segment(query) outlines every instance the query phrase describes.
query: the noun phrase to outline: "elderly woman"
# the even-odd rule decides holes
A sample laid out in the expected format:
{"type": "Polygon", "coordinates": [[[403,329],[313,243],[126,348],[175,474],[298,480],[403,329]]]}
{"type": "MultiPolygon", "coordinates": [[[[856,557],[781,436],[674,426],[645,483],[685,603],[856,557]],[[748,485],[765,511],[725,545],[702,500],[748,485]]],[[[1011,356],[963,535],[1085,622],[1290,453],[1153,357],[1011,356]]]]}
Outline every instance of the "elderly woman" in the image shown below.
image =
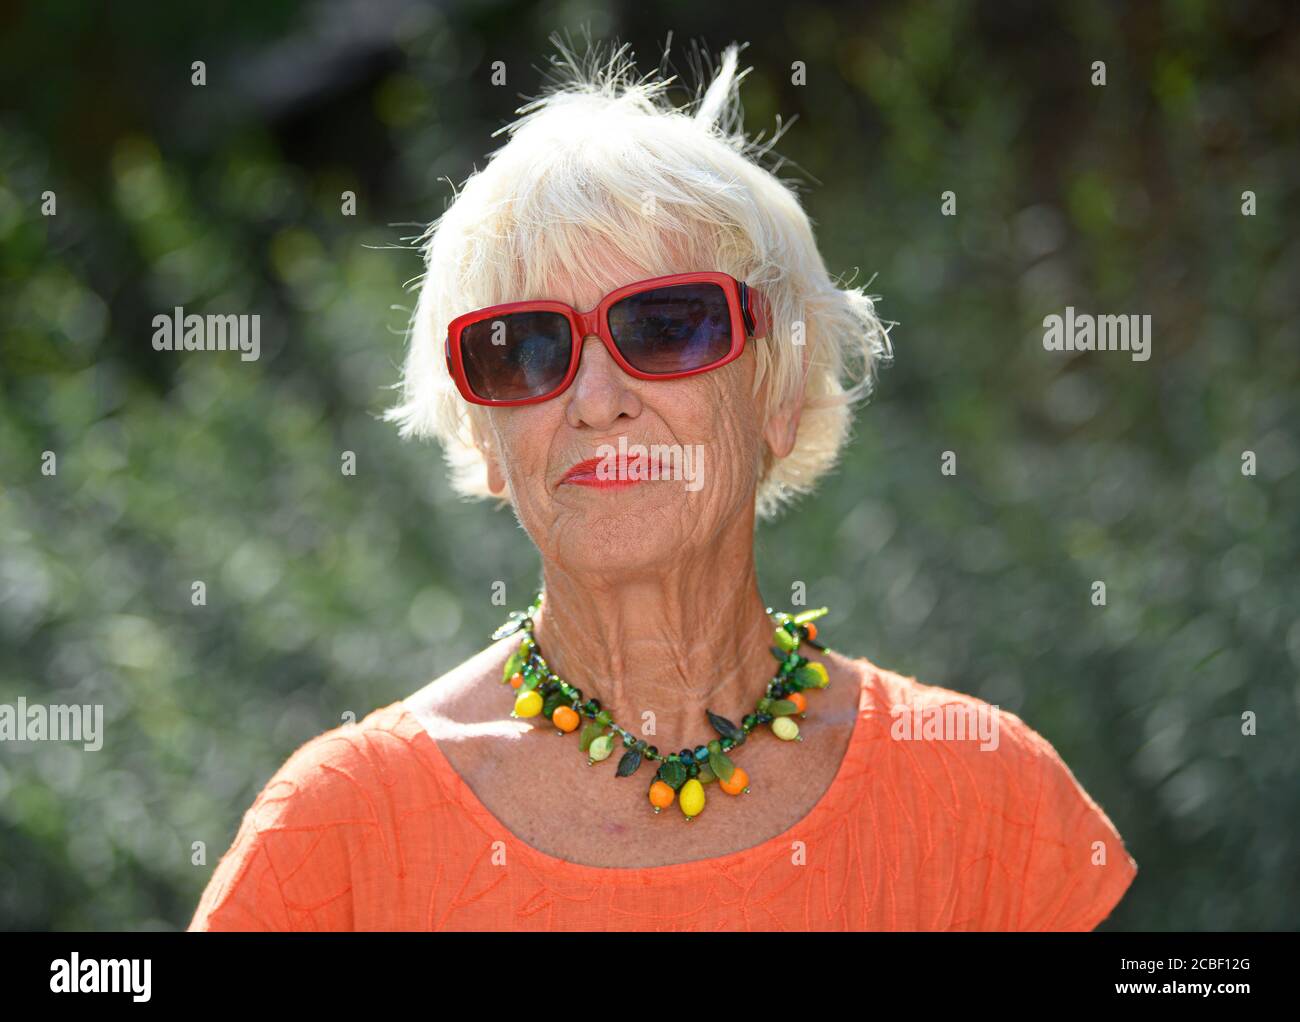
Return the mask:
{"type": "Polygon", "coordinates": [[[205,891],[190,929],[365,930],[1092,929],[1110,913],[1137,871],[1114,827],[1046,741],[1009,712],[831,650],[854,639],[818,630],[818,610],[772,611],[759,594],[753,552],[755,521],[811,487],[834,463],[889,344],[869,298],[830,279],[801,206],[736,129],[737,47],[730,47],[709,89],[689,113],[665,102],[663,80],[633,79],[620,51],[596,73],[561,84],[530,106],[485,170],[472,176],[430,235],[398,419],[405,434],[439,437],[459,490],[507,502],[540,553],[543,585],[480,652],[407,698],[312,739],[294,753],[257,798],[205,891]]]}

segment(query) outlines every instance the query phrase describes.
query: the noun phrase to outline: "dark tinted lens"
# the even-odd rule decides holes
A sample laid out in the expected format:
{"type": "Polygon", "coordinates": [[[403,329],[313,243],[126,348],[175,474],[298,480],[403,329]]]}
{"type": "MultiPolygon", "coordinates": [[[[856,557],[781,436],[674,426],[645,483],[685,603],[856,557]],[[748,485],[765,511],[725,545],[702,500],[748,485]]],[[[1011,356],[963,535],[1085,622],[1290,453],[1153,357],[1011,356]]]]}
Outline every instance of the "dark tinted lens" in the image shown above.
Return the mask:
{"type": "Polygon", "coordinates": [[[461,336],[462,354],[466,376],[474,393],[485,399],[507,401],[538,397],[556,388],[566,375],[571,357],[572,335],[569,320],[562,314],[550,312],[509,313],[464,327],[461,336]]]}
{"type": "Polygon", "coordinates": [[[643,372],[668,374],[698,368],[723,359],[731,350],[731,316],[725,291],[715,283],[671,285],[630,296],[612,306],[609,311],[610,331],[619,350],[631,365],[643,372]]]}

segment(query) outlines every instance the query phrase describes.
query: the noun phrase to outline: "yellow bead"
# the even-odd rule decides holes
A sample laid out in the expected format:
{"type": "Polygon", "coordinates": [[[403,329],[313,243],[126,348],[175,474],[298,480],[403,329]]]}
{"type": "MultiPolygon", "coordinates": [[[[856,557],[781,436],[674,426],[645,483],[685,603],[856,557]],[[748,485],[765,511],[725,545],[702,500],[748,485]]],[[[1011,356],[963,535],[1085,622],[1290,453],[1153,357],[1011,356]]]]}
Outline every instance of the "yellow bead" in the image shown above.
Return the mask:
{"type": "Polygon", "coordinates": [[[793,740],[798,736],[799,730],[797,723],[788,716],[781,716],[772,721],[771,726],[772,731],[778,738],[788,741],[793,740]]]}
{"type": "Polygon", "coordinates": [[[537,715],[541,712],[543,705],[542,696],[535,690],[528,690],[520,693],[515,700],[514,709],[515,715],[519,717],[529,717],[537,715]]]}
{"type": "Polygon", "coordinates": [[[689,818],[694,816],[701,812],[705,804],[705,794],[703,786],[696,778],[691,778],[684,783],[678,794],[678,800],[682,813],[689,818]]]}
{"type": "Polygon", "coordinates": [[[806,665],[807,670],[817,675],[819,680],[817,688],[825,688],[829,683],[829,678],[827,670],[821,662],[811,662],[806,665]]]}

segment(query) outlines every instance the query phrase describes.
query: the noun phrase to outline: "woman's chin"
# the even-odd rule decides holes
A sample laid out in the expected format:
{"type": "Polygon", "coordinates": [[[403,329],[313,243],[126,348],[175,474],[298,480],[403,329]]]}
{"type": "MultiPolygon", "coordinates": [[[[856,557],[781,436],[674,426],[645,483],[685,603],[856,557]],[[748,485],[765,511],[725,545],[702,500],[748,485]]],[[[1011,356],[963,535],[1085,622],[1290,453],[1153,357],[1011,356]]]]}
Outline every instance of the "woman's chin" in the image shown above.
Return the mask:
{"type": "Polygon", "coordinates": [[[620,572],[652,567],[660,571],[667,561],[681,556],[684,544],[692,533],[686,526],[685,502],[677,501],[668,506],[636,503],[618,507],[610,505],[567,514],[555,523],[557,527],[541,547],[570,571],[599,573],[612,570],[620,572]]]}

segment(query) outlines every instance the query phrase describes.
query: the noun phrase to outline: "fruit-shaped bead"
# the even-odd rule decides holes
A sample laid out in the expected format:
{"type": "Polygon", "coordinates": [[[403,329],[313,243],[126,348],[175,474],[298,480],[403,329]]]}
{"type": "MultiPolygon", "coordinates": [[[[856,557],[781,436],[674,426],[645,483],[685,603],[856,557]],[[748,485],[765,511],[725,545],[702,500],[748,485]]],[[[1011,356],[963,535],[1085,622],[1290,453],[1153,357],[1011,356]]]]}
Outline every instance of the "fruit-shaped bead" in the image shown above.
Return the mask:
{"type": "Polygon", "coordinates": [[[805,696],[800,692],[795,691],[787,694],[784,698],[795,705],[797,712],[801,714],[805,713],[807,708],[807,701],[805,696]]]}
{"type": "Polygon", "coordinates": [[[788,741],[797,739],[799,732],[798,724],[788,716],[782,716],[774,719],[771,724],[771,729],[778,738],[788,741]]]}
{"type": "Polygon", "coordinates": [[[774,642],[780,649],[788,653],[797,649],[800,641],[783,627],[777,627],[774,632],[774,642]]]}
{"type": "Polygon", "coordinates": [[[718,782],[723,791],[736,796],[747,790],[748,786],[748,777],[746,772],[738,766],[733,768],[731,779],[725,780],[719,777],[718,782]]]}
{"type": "Polygon", "coordinates": [[[705,794],[703,786],[696,778],[691,778],[683,784],[678,799],[682,813],[689,819],[699,814],[705,806],[705,794]]]}
{"type": "Polygon", "coordinates": [[[672,804],[675,794],[671,786],[660,780],[656,780],[649,789],[649,799],[656,813],[672,804]]]}
{"type": "Polygon", "coordinates": [[[518,690],[523,683],[524,679],[522,673],[516,672],[509,678],[509,683],[514,689],[518,690]]]}
{"type": "Polygon", "coordinates": [[[805,667],[810,672],[817,675],[818,679],[817,688],[825,688],[829,683],[829,677],[825,666],[819,662],[809,662],[805,667]]]}
{"type": "Polygon", "coordinates": [[[566,733],[574,731],[580,722],[579,714],[568,706],[558,706],[551,716],[552,723],[561,731],[566,733]]]}
{"type": "Polygon", "coordinates": [[[597,738],[593,739],[588,749],[589,760],[594,761],[601,761],[607,758],[611,755],[613,748],[613,737],[607,734],[596,737],[597,738]]]}
{"type": "Polygon", "coordinates": [[[538,715],[543,707],[543,699],[540,693],[533,689],[520,692],[516,698],[514,706],[514,716],[519,717],[530,717],[538,715]]]}
{"type": "Polygon", "coordinates": [[[815,640],[818,634],[816,624],[810,621],[803,626],[806,630],[808,640],[815,640]]]}

